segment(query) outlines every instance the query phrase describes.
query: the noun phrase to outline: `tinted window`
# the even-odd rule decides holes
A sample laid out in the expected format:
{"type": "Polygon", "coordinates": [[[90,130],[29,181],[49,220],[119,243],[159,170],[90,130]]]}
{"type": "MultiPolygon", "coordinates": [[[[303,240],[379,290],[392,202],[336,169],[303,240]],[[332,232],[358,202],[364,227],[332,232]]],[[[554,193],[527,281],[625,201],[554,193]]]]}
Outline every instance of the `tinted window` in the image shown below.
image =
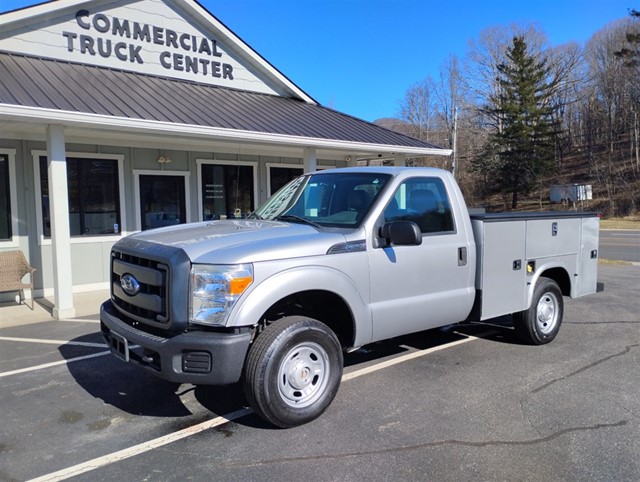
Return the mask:
{"type": "MultiPolygon", "coordinates": [[[[118,160],[113,160],[74,158],[67,158],[67,173],[69,209],[70,235],[75,236],[109,234],[117,234],[120,230],[120,218],[118,168],[118,160]]],[[[51,233],[49,202],[49,193],[47,159],[43,155],[40,159],[40,170],[43,228],[45,237],[50,237],[51,233]]]]}
{"type": "Polygon", "coordinates": [[[5,155],[0,155],[0,240],[8,240],[12,238],[11,219],[10,189],[9,176],[9,166],[8,157],[5,155]]]}
{"type": "Polygon", "coordinates": [[[253,167],[240,165],[224,165],[202,164],[202,182],[203,220],[209,220],[229,218],[243,218],[254,210],[254,186],[253,167]]]}

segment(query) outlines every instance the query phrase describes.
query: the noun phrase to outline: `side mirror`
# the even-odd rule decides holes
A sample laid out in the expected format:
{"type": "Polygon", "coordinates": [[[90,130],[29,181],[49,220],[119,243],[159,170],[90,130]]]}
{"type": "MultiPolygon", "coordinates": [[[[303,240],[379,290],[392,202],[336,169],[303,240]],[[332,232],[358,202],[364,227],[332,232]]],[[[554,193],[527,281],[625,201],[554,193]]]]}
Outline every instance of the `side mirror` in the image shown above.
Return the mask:
{"type": "Polygon", "coordinates": [[[385,223],[380,229],[380,237],[384,238],[388,241],[386,242],[395,245],[422,245],[422,234],[418,225],[412,221],[401,220],[385,223]]]}

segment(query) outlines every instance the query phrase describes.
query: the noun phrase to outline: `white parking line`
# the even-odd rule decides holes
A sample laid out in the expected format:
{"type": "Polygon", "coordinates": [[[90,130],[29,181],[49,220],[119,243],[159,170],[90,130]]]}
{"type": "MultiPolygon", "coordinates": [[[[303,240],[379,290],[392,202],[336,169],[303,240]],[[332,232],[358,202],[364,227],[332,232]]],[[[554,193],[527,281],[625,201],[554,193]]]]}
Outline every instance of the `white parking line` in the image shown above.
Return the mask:
{"type": "Polygon", "coordinates": [[[13,337],[4,337],[0,336],[0,341],[10,341],[30,343],[50,344],[61,345],[66,345],[81,346],[92,347],[105,348],[107,345],[104,343],[98,343],[82,342],[62,340],[42,339],[23,338],[13,337]]]}
{"type": "MultiPolygon", "coordinates": [[[[245,408],[181,430],[116,452],[111,453],[68,468],[32,479],[27,482],[45,482],[65,480],[105,466],[137,455],[173,442],[238,419],[252,413],[251,409],[245,408]]],[[[431,348],[406,354],[390,360],[346,374],[342,378],[343,382],[398,364],[465,343],[480,339],[464,334],[467,338],[431,348]]]]}
{"type": "Polygon", "coordinates": [[[102,352],[96,353],[89,355],[49,363],[36,366],[19,369],[11,371],[5,372],[0,373],[0,378],[18,374],[53,367],[55,366],[68,364],[74,362],[93,358],[106,355],[112,353],[109,351],[104,351],[102,352]]]}
{"type": "Polygon", "coordinates": [[[60,481],[94,470],[100,467],[114,463],[168,444],[173,442],[199,433],[205,430],[219,426],[252,413],[250,409],[245,408],[231,413],[225,416],[221,416],[181,430],[110,454],[52,473],[31,480],[28,482],[60,481]]]}
{"type": "Polygon", "coordinates": [[[439,351],[478,339],[479,338],[467,335],[467,338],[431,348],[406,354],[378,364],[368,367],[343,375],[342,380],[343,382],[368,374],[417,358],[439,351]]]}
{"type": "Polygon", "coordinates": [[[59,321],[72,322],[90,323],[99,324],[100,322],[100,320],[94,319],[85,319],[76,318],[72,319],[64,319],[59,321]]]}

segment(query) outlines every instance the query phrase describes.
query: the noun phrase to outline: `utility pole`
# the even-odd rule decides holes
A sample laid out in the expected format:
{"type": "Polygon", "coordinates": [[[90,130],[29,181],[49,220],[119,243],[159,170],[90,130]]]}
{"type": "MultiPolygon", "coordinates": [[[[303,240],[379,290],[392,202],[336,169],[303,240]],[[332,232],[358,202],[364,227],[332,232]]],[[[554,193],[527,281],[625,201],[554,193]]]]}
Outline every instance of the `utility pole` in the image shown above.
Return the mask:
{"type": "Polygon", "coordinates": [[[453,116],[452,141],[452,173],[455,179],[456,178],[457,170],[457,111],[457,106],[454,106],[453,116]]]}

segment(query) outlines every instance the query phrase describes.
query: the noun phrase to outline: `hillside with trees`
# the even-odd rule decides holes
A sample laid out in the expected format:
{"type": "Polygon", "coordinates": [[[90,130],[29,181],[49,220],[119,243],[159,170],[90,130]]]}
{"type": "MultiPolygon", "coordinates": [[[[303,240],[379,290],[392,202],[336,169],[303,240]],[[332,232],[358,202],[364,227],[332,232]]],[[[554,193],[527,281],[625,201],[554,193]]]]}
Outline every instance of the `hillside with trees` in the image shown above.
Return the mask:
{"type": "Polygon", "coordinates": [[[587,184],[593,187],[593,199],[582,204],[585,209],[598,210],[607,216],[622,216],[639,213],[640,202],[640,12],[631,9],[630,14],[596,32],[583,46],[574,43],[550,46],[543,31],[534,26],[492,27],[481,32],[479,38],[471,41],[465,58],[450,57],[441,67],[438,78],[428,77],[411,85],[401,101],[397,119],[380,119],[381,125],[454,150],[452,158],[416,160],[417,165],[432,165],[453,171],[471,204],[484,205],[493,210],[547,208],[551,184],[587,184]]]}

